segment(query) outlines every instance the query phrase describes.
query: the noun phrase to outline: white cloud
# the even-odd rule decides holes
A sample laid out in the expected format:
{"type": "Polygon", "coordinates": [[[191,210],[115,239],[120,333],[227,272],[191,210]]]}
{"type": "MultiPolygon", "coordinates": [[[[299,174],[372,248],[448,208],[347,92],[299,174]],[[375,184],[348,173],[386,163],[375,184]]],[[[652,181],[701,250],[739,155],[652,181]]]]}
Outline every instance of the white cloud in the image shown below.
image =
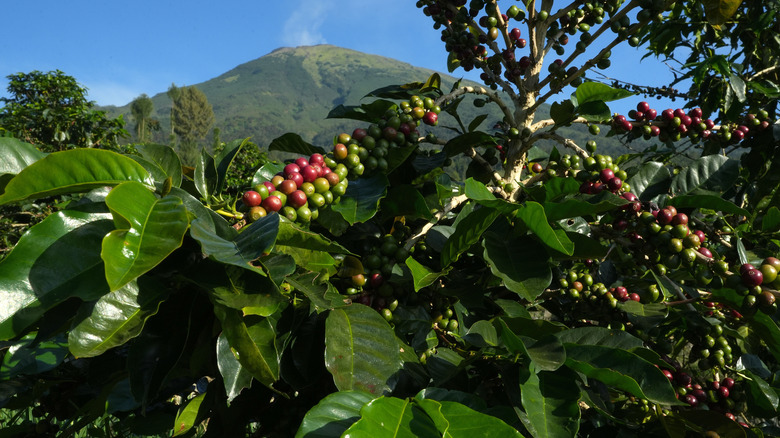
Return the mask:
{"type": "Polygon", "coordinates": [[[282,30],[283,34],[282,41],[285,46],[302,46],[328,43],[320,30],[325,22],[327,13],[334,6],[331,1],[313,0],[302,0],[297,6],[285,22],[282,30]]]}

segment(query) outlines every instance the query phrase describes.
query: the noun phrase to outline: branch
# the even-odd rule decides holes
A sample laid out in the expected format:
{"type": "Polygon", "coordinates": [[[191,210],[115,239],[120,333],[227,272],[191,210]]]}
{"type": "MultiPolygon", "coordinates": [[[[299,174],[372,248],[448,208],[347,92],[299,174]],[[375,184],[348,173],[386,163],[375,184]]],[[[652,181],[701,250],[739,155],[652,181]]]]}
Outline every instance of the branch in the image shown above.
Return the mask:
{"type": "Polygon", "coordinates": [[[435,101],[436,105],[440,105],[444,102],[468,93],[478,94],[486,96],[492,101],[497,104],[504,114],[508,121],[513,121],[513,115],[511,111],[496,92],[479,86],[475,87],[469,86],[464,86],[440,97],[435,101]]]}
{"type": "Polygon", "coordinates": [[[573,140],[563,137],[556,133],[552,132],[546,132],[535,135],[528,143],[532,143],[540,139],[550,139],[554,140],[563,145],[575,151],[575,153],[583,158],[589,157],[588,153],[577,145],[573,140]]]}
{"type": "Polygon", "coordinates": [[[404,247],[408,252],[422,237],[426,235],[429,230],[439,221],[445,217],[452,210],[468,199],[465,194],[450,198],[449,203],[441,210],[434,214],[434,218],[426,223],[417,234],[413,235],[405,242],[404,247]]]}
{"type": "MultiPolygon", "coordinates": [[[[533,133],[540,129],[546,128],[546,127],[555,125],[555,121],[551,119],[546,119],[533,124],[529,128],[533,133]]],[[[587,119],[580,117],[577,118],[570,122],[573,123],[581,123],[586,124],[588,123],[587,119]]]]}
{"type": "Polygon", "coordinates": [[[753,81],[758,77],[774,71],[780,69],[780,64],[770,67],[766,68],[754,74],[748,78],[745,78],[749,81],[753,81]]]}

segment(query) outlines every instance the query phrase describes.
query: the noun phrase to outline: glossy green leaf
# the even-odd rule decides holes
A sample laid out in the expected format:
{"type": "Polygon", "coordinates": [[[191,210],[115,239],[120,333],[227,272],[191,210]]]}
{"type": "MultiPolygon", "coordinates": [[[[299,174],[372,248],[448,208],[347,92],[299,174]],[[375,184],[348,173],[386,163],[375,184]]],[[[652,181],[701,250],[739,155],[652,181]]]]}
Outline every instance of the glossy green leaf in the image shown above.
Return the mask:
{"type": "Polygon", "coordinates": [[[577,87],[575,94],[576,99],[578,104],[581,105],[588,102],[597,101],[607,102],[622,99],[636,94],[623,88],[614,88],[605,84],[597,82],[585,82],[577,87]]]}
{"type": "Polygon", "coordinates": [[[566,365],[590,378],[598,380],[608,385],[628,392],[636,396],[655,403],[675,405],[680,404],[670,383],[658,367],[637,355],[621,349],[600,345],[581,345],[565,343],[567,357],[566,365]]]}
{"type": "Polygon", "coordinates": [[[211,232],[224,239],[233,238],[236,234],[236,230],[228,223],[226,219],[217,213],[203,205],[201,201],[191,194],[181,188],[173,187],[168,195],[175,196],[181,199],[188,212],[189,216],[198,219],[201,227],[211,232]]]}
{"type": "Polygon", "coordinates": [[[632,192],[642,201],[649,201],[659,195],[667,193],[671,182],[671,172],[663,163],[651,161],[642,165],[638,171],[626,181],[630,184],[632,192]]]}
{"type": "Polygon", "coordinates": [[[330,111],[326,118],[345,119],[350,119],[372,123],[384,116],[388,110],[397,108],[397,104],[391,101],[382,99],[377,99],[369,103],[362,104],[359,106],[352,106],[338,105],[330,111]]]}
{"type": "Polygon", "coordinates": [[[749,212],[733,203],[718,196],[703,194],[696,194],[694,195],[681,195],[670,198],[666,205],[671,205],[679,208],[705,208],[730,214],[734,214],[742,216],[750,216],[749,212]]]}
{"type": "Polygon", "coordinates": [[[441,272],[434,272],[411,257],[408,257],[405,262],[411,273],[414,281],[414,289],[416,293],[423,288],[432,284],[439,278],[449,272],[449,268],[441,272]]]}
{"type": "Polygon", "coordinates": [[[135,181],[153,187],[152,179],[146,170],[131,158],[106,150],[81,148],[52,153],[38,160],[26,167],[8,182],[3,193],[0,197],[0,205],[30,199],[37,199],[61,194],[83,192],[105,186],[112,186],[129,181],[135,181]]]}
{"type": "Polygon", "coordinates": [[[530,231],[534,233],[545,244],[554,250],[567,255],[572,255],[574,250],[574,245],[565,234],[555,232],[548,221],[544,208],[541,204],[534,202],[526,202],[516,213],[516,217],[523,221],[530,231]]]}
{"type": "Polygon", "coordinates": [[[419,407],[414,403],[408,400],[391,397],[380,397],[366,404],[361,410],[361,418],[347,429],[343,434],[341,438],[363,438],[367,437],[384,438],[401,438],[405,437],[428,438],[438,438],[442,436],[437,430],[433,420],[419,407]]]}
{"type": "Polygon", "coordinates": [[[256,270],[251,262],[270,250],[274,243],[279,227],[279,214],[272,214],[254,222],[250,225],[242,229],[241,233],[236,232],[229,238],[222,238],[209,228],[208,222],[199,218],[193,221],[190,230],[191,236],[199,242],[204,254],[220,262],[237,266],[245,269],[256,270]]]}
{"type": "Polygon", "coordinates": [[[739,7],[743,0],[703,0],[707,20],[710,24],[717,26],[725,23],[732,17],[739,7]]]}
{"type": "Polygon", "coordinates": [[[481,205],[495,209],[508,214],[513,212],[520,208],[519,204],[514,203],[498,198],[482,183],[469,177],[466,182],[464,191],[467,197],[475,201],[481,205]]]}
{"type": "Polygon", "coordinates": [[[112,212],[117,229],[108,234],[103,240],[101,256],[105,264],[106,278],[111,290],[116,290],[156,266],[182,244],[184,235],[190,223],[181,199],[174,196],[169,196],[159,199],[145,186],[136,182],[127,182],[115,187],[106,198],[106,204],[112,212]]]}
{"type": "Polygon", "coordinates": [[[323,148],[314,146],[304,141],[299,134],[291,133],[287,133],[271,141],[268,151],[279,151],[293,153],[299,155],[309,156],[315,153],[325,154],[326,151],[323,148]]]}
{"type": "Polygon", "coordinates": [[[582,345],[592,345],[603,346],[626,350],[643,347],[643,341],[627,332],[619,330],[615,330],[602,327],[579,327],[568,329],[554,334],[561,342],[582,345]]]}
{"type": "Polygon", "coordinates": [[[409,146],[395,147],[389,149],[388,153],[385,158],[388,164],[388,169],[383,173],[387,176],[409,159],[408,158],[417,150],[418,146],[419,145],[413,144],[409,146]]]}
{"type": "Polygon", "coordinates": [[[140,155],[149,162],[154,164],[158,168],[161,173],[161,178],[154,178],[159,182],[164,181],[167,176],[171,178],[173,187],[180,187],[182,180],[182,166],[180,158],[170,146],[158,144],[145,143],[135,146],[140,155]]]}
{"type": "Polygon", "coordinates": [[[766,382],[765,380],[748,370],[741,371],[745,376],[746,386],[745,397],[747,399],[749,410],[757,416],[766,417],[773,417],[777,415],[778,405],[780,402],[777,391],[766,382]]]}
{"type": "Polygon", "coordinates": [[[274,327],[269,319],[251,315],[244,317],[240,311],[215,303],[214,312],[221,324],[224,335],[239,361],[240,365],[262,384],[272,389],[272,384],[279,378],[279,365],[280,359],[275,342],[276,336],[274,327]]]}
{"type": "Polygon", "coordinates": [[[201,394],[189,400],[179,409],[174,424],[172,437],[183,435],[189,431],[200,422],[204,420],[206,415],[206,410],[201,411],[201,406],[203,406],[203,402],[206,394],[201,394]]]}
{"type": "Polygon", "coordinates": [[[243,389],[251,387],[253,377],[251,373],[241,365],[238,359],[238,355],[230,346],[229,342],[223,333],[218,337],[216,346],[217,364],[224,385],[228,403],[232,402],[240,393],[243,389]]]}
{"type": "Polygon", "coordinates": [[[77,211],[67,210],[52,214],[26,232],[6,258],[0,264],[0,287],[3,297],[3,304],[0,308],[0,340],[11,339],[40,318],[44,312],[71,297],[78,297],[86,301],[94,300],[109,291],[105,278],[103,264],[100,255],[101,239],[114,228],[109,214],[84,213],[77,211]]]}
{"type": "Polygon", "coordinates": [[[699,189],[717,192],[729,189],[737,179],[739,171],[739,161],[720,155],[709,155],[698,159],[683,169],[673,177],[670,190],[673,195],[682,195],[691,193],[695,190],[699,189]]]}
{"type": "Polygon", "coordinates": [[[260,184],[266,181],[270,181],[273,177],[276,174],[283,171],[285,163],[269,162],[264,164],[257,170],[253,176],[252,182],[252,186],[260,184]]]}
{"type": "Polygon", "coordinates": [[[316,272],[310,272],[296,276],[291,276],[286,279],[295,289],[303,293],[312,303],[318,312],[345,306],[345,297],[339,294],[338,290],[329,282],[321,278],[325,277],[316,272]]]}
{"type": "Polygon", "coordinates": [[[523,408],[532,427],[532,435],[537,438],[557,438],[576,437],[579,428],[580,414],[579,403],[580,391],[576,381],[576,374],[565,368],[558,371],[525,372],[520,384],[522,404],[523,408]]]}
{"type": "Polygon", "coordinates": [[[550,116],[554,121],[556,126],[566,126],[576,119],[576,109],[573,103],[569,99],[561,102],[553,102],[550,107],[550,116]]]}
{"type": "Polygon", "coordinates": [[[479,320],[474,323],[467,331],[463,337],[464,341],[474,346],[478,347],[497,346],[498,344],[498,335],[495,327],[488,320],[479,320]]]}
{"type": "Polygon", "coordinates": [[[769,352],[776,360],[780,361],[780,330],[773,318],[761,312],[757,312],[750,321],[750,327],[767,346],[769,352]]]}
{"type": "Polygon", "coordinates": [[[47,340],[36,342],[37,332],[33,332],[26,335],[5,350],[0,367],[0,380],[9,380],[22,375],[33,375],[45,372],[55,368],[61,364],[68,355],[67,342],[63,336],[57,336],[47,340]]]}
{"type": "Polygon", "coordinates": [[[600,122],[607,121],[611,118],[612,114],[608,105],[604,101],[598,100],[593,100],[580,105],[577,109],[577,115],[585,119],[589,122],[600,122]]]}
{"type": "Polygon", "coordinates": [[[19,173],[26,167],[43,158],[47,155],[39,150],[33,145],[14,138],[6,137],[0,137],[0,176],[7,174],[14,175],[19,173]]]}
{"type": "Polygon", "coordinates": [[[139,335],[147,319],[157,313],[160,304],[168,296],[168,290],[154,280],[141,278],[138,282],[132,281],[117,289],[103,296],[91,305],[91,313],[70,330],[68,337],[68,342],[71,353],[76,357],[92,357],[97,356],[112,348],[122,345],[131,339],[139,335]]]}
{"type": "Polygon", "coordinates": [[[533,301],[542,293],[552,280],[552,272],[543,246],[529,236],[510,238],[489,232],[484,235],[483,247],[485,259],[489,264],[492,273],[503,280],[504,285],[509,289],[529,301],[533,301]]]}
{"type": "Polygon", "coordinates": [[[455,137],[447,141],[442,150],[448,157],[453,157],[466,151],[470,148],[474,148],[482,146],[494,146],[496,143],[496,139],[492,136],[484,132],[478,131],[472,131],[455,137]]]}
{"type": "Polygon", "coordinates": [[[371,218],[377,213],[380,200],[387,194],[387,187],[389,183],[385,175],[380,173],[367,178],[361,178],[356,181],[350,181],[345,194],[339,203],[331,205],[331,209],[337,212],[351,225],[358,222],[364,222],[371,218]]]}
{"type": "Polygon", "coordinates": [[[607,191],[594,195],[584,195],[580,197],[571,198],[556,202],[544,202],[544,213],[547,217],[547,221],[554,222],[564,219],[595,215],[614,210],[619,207],[628,203],[626,200],[607,191]]]}
{"type": "Polygon", "coordinates": [[[416,403],[433,421],[442,437],[457,438],[523,437],[521,433],[500,419],[477,411],[456,401],[440,401],[429,399],[423,399],[415,398],[416,403]]]}
{"type": "Polygon", "coordinates": [[[332,310],[326,319],[325,340],[325,364],[328,370],[333,376],[336,387],[340,390],[362,390],[377,395],[388,394],[393,388],[394,384],[393,375],[402,368],[398,343],[389,340],[395,339],[394,331],[378,312],[369,307],[359,304],[332,310]]]}
{"type": "Polygon", "coordinates": [[[308,270],[318,272],[324,270],[335,274],[336,260],[329,254],[349,254],[348,249],[318,233],[303,229],[288,220],[284,219],[280,221],[274,251],[289,255],[294,259],[296,264],[308,270]]]}
{"type": "Polygon", "coordinates": [[[211,202],[211,196],[215,194],[218,182],[217,164],[215,158],[203,148],[198,156],[195,165],[194,180],[195,186],[202,198],[208,202],[211,202]]]}
{"type": "Polygon", "coordinates": [[[456,261],[461,254],[465,252],[480,240],[483,234],[500,214],[498,210],[486,207],[482,207],[474,210],[457,223],[455,230],[447,240],[441,252],[441,266],[445,267],[456,261]]]}
{"type": "Polygon", "coordinates": [[[362,391],[340,391],[327,395],[306,413],[294,438],[324,438],[339,437],[353,424],[360,419],[360,411],[363,406],[375,398],[373,394],[362,391]]]}

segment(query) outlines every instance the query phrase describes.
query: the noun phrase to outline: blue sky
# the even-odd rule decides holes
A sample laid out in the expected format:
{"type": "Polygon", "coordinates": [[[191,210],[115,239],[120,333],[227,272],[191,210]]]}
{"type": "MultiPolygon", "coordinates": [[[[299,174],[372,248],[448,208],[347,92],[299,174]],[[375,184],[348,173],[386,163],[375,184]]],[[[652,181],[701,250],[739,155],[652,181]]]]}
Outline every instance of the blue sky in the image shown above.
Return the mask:
{"type": "MultiPolygon", "coordinates": [[[[18,72],[61,70],[72,76],[89,89],[89,98],[102,105],[124,105],[142,93],[152,95],[166,91],[170,84],[191,85],[211,79],[240,64],[260,57],[279,47],[321,44],[325,43],[394,58],[418,66],[446,72],[446,58],[439,32],[432,28],[432,21],[417,9],[414,0],[289,0],[282,1],[214,0],[138,0],[131,2],[88,0],[57,1],[53,0],[4,2],[3,9],[4,22],[0,30],[0,96],[5,96],[6,76],[18,72]]],[[[640,53],[636,49],[625,47],[613,55],[613,67],[604,72],[609,76],[634,82],[662,85],[673,77],[666,66],[650,58],[639,64],[640,53]]],[[[613,111],[627,112],[640,98],[613,103],[613,111]]],[[[454,75],[476,78],[459,70],[454,75]]],[[[557,100],[568,98],[571,88],[557,100]]]]}

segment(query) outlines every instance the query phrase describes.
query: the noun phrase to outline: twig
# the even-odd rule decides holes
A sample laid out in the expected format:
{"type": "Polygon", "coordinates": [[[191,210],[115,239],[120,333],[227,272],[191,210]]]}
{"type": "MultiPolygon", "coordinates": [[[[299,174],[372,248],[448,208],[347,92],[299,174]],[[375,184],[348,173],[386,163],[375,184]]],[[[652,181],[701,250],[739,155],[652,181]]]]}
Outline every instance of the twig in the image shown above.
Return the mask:
{"type": "Polygon", "coordinates": [[[405,250],[409,250],[440,220],[444,218],[447,214],[462,203],[469,199],[467,197],[465,194],[453,197],[452,197],[444,208],[435,214],[433,220],[428,221],[421,229],[418,233],[409,238],[404,245],[405,250]]]}

